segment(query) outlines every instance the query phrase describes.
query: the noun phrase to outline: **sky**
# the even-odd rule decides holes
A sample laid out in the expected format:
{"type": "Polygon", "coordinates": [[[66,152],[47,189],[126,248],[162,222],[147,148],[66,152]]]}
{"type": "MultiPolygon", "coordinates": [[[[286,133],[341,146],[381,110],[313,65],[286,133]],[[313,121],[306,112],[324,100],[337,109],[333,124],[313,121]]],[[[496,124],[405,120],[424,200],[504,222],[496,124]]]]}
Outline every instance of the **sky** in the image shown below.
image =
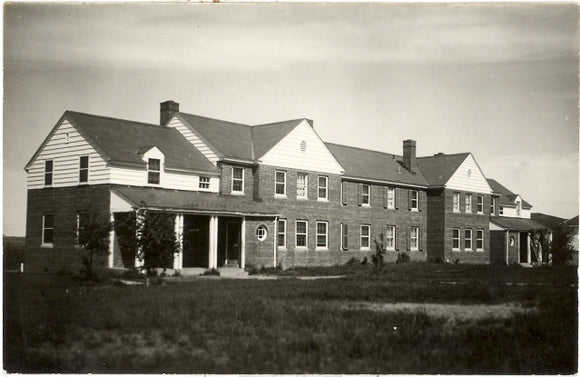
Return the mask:
{"type": "Polygon", "coordinates": [[[204,4],[192,3],[140,4],[11,3],[4,6],[3,234],[24,236],[26,216],[26,164],[65,110],[70,110],[158,124],[160,102],[171,99],[180,103],[180,111],[253,125],[299,118],[314,119],[314,127],[323,140],[402,155],[402,139],[417,139],[417,156],[471,151],[486,176],[497,180],[535,206],[531,210],[566,218],[578,215],[579,158],[578,5],[562,3],[449,4],[439,3],[370,3],[360,4],[304,3],[204,4]]]}

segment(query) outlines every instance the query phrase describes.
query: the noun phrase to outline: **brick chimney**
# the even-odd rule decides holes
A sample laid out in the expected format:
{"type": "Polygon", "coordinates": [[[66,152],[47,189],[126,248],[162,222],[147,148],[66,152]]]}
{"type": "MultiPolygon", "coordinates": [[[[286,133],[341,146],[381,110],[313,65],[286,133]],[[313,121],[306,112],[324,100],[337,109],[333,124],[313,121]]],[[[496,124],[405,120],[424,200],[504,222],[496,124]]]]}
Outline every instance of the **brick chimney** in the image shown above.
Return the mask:
{"type": "Polygon", "coordinates": [[[163,102],[160,105],[160,125],[165,125],[169,120],[175,112],[179,112],[179,103],[169,100],[167,101],[163,102]]]}
{"type": "Polygon", "coordinates": [[[403,162],[407,170],[414,173],[416,169],[416,141],[408,139],[403,141],[403,162]]]}

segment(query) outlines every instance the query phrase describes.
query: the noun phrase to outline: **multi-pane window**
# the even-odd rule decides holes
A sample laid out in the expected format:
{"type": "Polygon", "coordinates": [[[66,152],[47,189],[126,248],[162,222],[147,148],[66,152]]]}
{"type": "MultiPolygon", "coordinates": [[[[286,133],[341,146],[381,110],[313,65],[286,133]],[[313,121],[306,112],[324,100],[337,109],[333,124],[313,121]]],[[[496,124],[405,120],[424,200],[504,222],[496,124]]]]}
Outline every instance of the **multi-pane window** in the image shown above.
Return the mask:
{"type": "Polygon", "coordinates": [[[410,190],[409,192],[410,198],[410,209],[413,210],[418,210],[419,208],[419,192],[414,190],[410,190]]]}
{"type": "Polygon", "coordinates": [[[328,223],[326,222],[317,222],[316,247],[319,248],[327,248],[328,246],[328,223]]]}
{"type": "Polygon", "coordinates": [[[480,229],[478,229],[476,235],[476,249],[479,250],[483,250],[484,246],[484,231],[480,229]]]}
{"type": "Polygon", "coordinates": [[[279,171],[275,171],[275,194],[278,196],[285,196],[286,194],[286,172],[279,171]]]}
{"type": "Polygon", "coordinates": [[[348,229],[348,225],[346,224],[341,224],[341,246],[342,250],[348,250],[349,238],[348,229]]]}
{"type": "Polygon", "coordinates": [[[465,212],[467,213],[471,213],[472,211],[472,194],[466,194],[465,201],[465,212]]]}
{"type": "Polygon", "coordinates": [[[53,160],[46,160],[45,163],[44,179],[44,183],[47,187],[48,186],[52,185],[53,181],[53,169],[54,165],[53,160]]]}
{"type": "Polygon", "coordinates": [[[453,228],[452,231],[452,246],[453,250],[459,250],[460,248],[460,229],[458,228],[453,228]]]}
{"type": "Polygon", "coordinates": [[[504,208],[503,206],[499,206],[499,215],[503,215],[504,213],[504,208]]]}
{"type": "Polygon", "coordinates": [[[54,232],[53,225],[54,227],[54,215],[51,214],[47,214],[43,216],[43,223],[42,240],[42,244],[53,244],[54,232]]]}
{"type": "Polygon", "coordinates": [[[477,198],[477,212],[478,214],[482,214],[483,213],[484,199],[482,195],[478,195],[477,198]]]}
{"type": "Polygon", "coordinates": [[[199,188],[202,189],[209,189],[210,187],[210,178],[208,177],[200,176],[199,179],[199,188]]]}
{"type": "Polygon", "coordinates": [[[418,250],[419,248],[419,227],[414,226],[410,228],[410,249],[413,250],[418,250]]]}
{"type": "Polygon", "coordinates": [[[297,175],[297,197],[300,198],[307,198],[308,196],[308,174],[306,173],[300,173],[300,171],[297,175]]]}
{"type": "Polygon", "coordinates": [[[160,160],[158,159],[149,159],[148,162],[148,183],[151,184],[159,184],[160,182],[160,160]]]}
{"type": "Polygon", "coordinates": [[[394,209],[395,207],[395,190],[396,189],[388,187],[390,188],[387,188],[387,208],[390,209],[394,209]]]}
{"type": "Polygon", "coordinates": [[[259,241],[264,241],[267,237],[267,228],[264,224],[260,225],[256,228],[256,236],[259,241]]]}
{"type": "Polygon", "coordinates": [[[82,183],[87,183],[88,181],[89,167],[89,156],[81,156],[79,160],[79,182],[82,183]]]}
{"type": "Polygon", "coordinates": [[[491,215],[494,216],[495,216],[496,200],[497,199],[493,198],[491,200],[491,215]]]}
{"type": "Polygon", "coordinates": [[[361,225],[360,238],[361,248],[370,248],[370,225],[361,225]]]}
{"type": "Polygon", "coordinates": [[[453,195],[453,212],[460,212],[460,193],[456,192],[453,195]]]}
{"type": "Polygon", "coordinates": [[[298,220],[297,222],[296,220],[296,247],[307,247],[308,229],[308,225],[307,221],[298,220]]]}
{"type": "Polygon", "coordinates": [[[472,250],[472,230],[470,229],[466,229],[465,232],[465,237],[464,241],[465,245],[465,250],[472,250]]]}
{"type": "Polygon", "coordinates": [[[366,184],[362,184],[361,191],[361,203],[364,205],[370,205],[370,185],[366,184]]]}
{"type": "Polygon", "coordinates": [[[87,213],[78,213],[77,216],[77,244],[79,244],[85,240],[87,228],[89,223],[89,214],[87,213]]]}
{"type": "Polygon", "coordinates": [[[318,179],[318,199],[328,199],[328,177],[323,176],[319,176],[318,179]]]}
{"type": "Polygon", "coordinates": [[[394,226],[388,226],[386,227],[385,242],[385,248],[390,250],[394,250],[395,248],[396,227],[394,226]]]}
{"type": "Polygon", "coordinates": [[[243,168],[237,167],[233,167],[232,170],[232,192],[239,192],[239,193],[243,192],[244,180],[244,173],[243,168]]]}
{"type": "Polygon", "coordinates": [[[277,245],[280,247],[285,247],[286,245],[286,220],[282,219],[278,219],[278,232],[277,245]]]}

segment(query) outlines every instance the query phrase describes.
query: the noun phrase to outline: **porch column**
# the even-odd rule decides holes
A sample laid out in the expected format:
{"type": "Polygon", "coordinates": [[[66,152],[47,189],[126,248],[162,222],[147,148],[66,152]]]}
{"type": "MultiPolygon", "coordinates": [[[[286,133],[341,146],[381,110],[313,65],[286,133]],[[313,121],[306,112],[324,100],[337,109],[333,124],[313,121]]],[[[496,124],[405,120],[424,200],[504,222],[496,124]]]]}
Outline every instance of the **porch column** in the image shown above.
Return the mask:
{"type": "Polygon", "coordinates": [[[173,267],[175,270],[182,269],[183,251],[183,214],[177,214],[175,218],[175,232],[178,244],[178,248],[179,252],[174,256],[174,263],[173,267]]]}
{"type": "MultiPolygon", "coordinates": [[[[108,266],[109,268],[113,268],[114,262],[114,241],[115,233],[113,227],[109,233],[109,247],[108,262],[108,266]]],[[[110,215],[110,222],[113,223],[114,221],[114,216],[112,212],[110,215]]]]}
{"type": "Polygon", "coordinates": [[[218,218],[216,215],[212,215],[210,219],[209,232],[210,239],[209,246],[209,268],[217,268],[217,257],[218,235],[218,218]]]}
{"type": "Polygon", "coordinates": [[[509,230],[506,230],[505,233],[505,255],[506,265],[509,265],[509,230]]]}
{"type": "Polygon", "coordinates": [[[240,245],[241,245],[240,256],[240,266],[243,270],[245,267],[245,227],[246,223],[245,218],[244,216],[242,219],[241,225],[240,236],[241,240],[240,245]]]}
{"type": "Polygon", "coordinates": [[[533,262],[531,260],[531,247],[530,249],[531,244],[530,239],[531,239],[529,231],[527,234],[526,232],[527,248],[528,259],[529,263],[533,262]]]}
{"type": "Polygon", "coordinates": [[[273,245],[273,263],[274,261],[273,268],[277,267],[277,252],[278,224],[278,218],[276,217],[273,221],[273,236],[274,240],[273,245]]]}

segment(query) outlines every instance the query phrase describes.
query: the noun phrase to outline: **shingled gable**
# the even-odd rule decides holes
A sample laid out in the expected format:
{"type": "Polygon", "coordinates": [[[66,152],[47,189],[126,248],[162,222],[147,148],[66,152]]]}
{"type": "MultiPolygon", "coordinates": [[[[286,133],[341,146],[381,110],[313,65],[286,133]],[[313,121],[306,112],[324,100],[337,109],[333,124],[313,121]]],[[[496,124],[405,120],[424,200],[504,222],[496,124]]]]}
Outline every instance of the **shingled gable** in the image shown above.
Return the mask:
{"type": "Polygon", "coordinates": [[[325,143],[331,152],[339,162],[345,168],[345,176],[364,180],[381,181],[389,183],[398,183],[422,186],[427,186],[427,182],[422,173],[418,171],[414,174],[403,167],[402,156],[395,155],[377,151],[342,145],[331,143],[325,143]]]}
{"type": "Polygon", "coordinates": [[[457,154],[438,154],[434,156],[418,157],[417,160],[417,165],[430,186],[444,186],[470,154],[471,153],[461,153],[457,154]]]}
{"type": "Polygon", "coordinates": [[[104,160],[111,164],[130,165],[145,167],[146,165],[141,156],[144,150],[156,147],[165,154],[165,168],[170,169],[218,174],[220,172],[207,159],[182,137],[178,131],[156,125],[71,111],[66,111],[25,168],[29,167],[61,124],[66,120],[84,137],[104,160]]]}
{"type": "Polygon", "coordinates": [[[254,151],[256,158],[260,158],[273,148],[275,145],[306,119],[296,119],[294,120],[251,126],[251,129],[253,133],[254,151]]]}
{"type": "MultiPolygon", "coordinates": [[[[494,179],[487,179],[490,186],[495,194],[499,194],[498,202],[499,204],[514,207],[516,206],[515,201],[519,195],[514,193],[494,179]]],[[[531,209],[533,206],[522,198],[522,208],[527,209],[531,209]]]]}

